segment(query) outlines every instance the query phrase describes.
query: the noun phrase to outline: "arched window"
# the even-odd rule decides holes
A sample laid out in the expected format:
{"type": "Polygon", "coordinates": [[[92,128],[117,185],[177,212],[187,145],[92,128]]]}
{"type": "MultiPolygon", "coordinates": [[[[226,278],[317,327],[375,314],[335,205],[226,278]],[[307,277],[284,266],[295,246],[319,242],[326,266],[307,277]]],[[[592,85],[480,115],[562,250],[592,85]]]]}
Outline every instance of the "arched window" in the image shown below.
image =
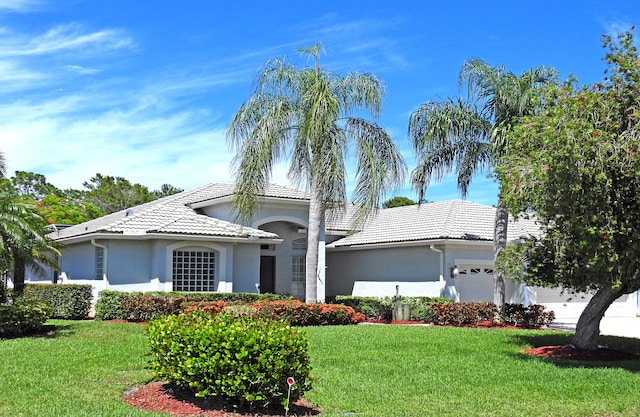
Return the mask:
{"type": "Polygon", "coordinates": [[[173,291],[198,292],[206,292],[215,291],[216,265],[216,252],[207,248],[191,247],[183,247],[173,251],[173,265],[172,269],[173,287],[173,291]]]}

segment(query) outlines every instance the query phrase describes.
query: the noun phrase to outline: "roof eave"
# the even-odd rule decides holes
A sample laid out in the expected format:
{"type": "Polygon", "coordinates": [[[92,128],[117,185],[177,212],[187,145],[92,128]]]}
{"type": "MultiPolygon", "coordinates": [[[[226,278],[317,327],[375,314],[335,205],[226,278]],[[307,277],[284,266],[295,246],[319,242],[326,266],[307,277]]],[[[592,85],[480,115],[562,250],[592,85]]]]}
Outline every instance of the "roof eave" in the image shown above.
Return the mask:
{"type": "Polygon", "coordinates": [[[279,244],[284,240],[280,238],[257,237],[249,236],[244,237],[224,236],[217,236],[197,234],[161,233],[128,234],[118,233],[103,233],[92,233],[67,237],[68,238],[53,239],[64,244],[68,244],[79,243],[96,239],[136,240],[166,239],[225,242],[234,243],[272,243],[279,244]]]}

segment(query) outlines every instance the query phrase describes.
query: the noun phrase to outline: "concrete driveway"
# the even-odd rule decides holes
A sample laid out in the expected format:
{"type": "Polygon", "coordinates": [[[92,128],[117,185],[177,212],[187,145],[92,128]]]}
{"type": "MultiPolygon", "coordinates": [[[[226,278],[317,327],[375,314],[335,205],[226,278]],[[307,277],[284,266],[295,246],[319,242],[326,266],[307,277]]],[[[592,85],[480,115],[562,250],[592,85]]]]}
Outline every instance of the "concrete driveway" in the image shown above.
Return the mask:
{"type": "MultiPolygon", "coordinates": [[[[600,333],[603,335],[608,335],[633,338],[640,338],[640,317],[609,317],[605,316],[602,320],[600,326],[600,333]]],[[[577,323],[577,318],[561,318],[552,323],[551,328],[574,331],[577,323]]]]}

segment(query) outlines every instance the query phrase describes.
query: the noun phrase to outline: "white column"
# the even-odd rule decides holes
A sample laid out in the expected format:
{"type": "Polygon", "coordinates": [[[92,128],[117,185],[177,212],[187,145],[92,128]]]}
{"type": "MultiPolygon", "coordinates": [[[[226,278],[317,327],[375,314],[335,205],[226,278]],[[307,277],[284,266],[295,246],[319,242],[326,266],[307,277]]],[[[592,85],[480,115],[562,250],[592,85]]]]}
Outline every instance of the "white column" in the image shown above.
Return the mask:
{"type": "Polygon", "coordinates": [[[317,303],[324,303],[326,295],[326,286],[325,282],[326,272],[326,252],[325,247],[326,241],[326,237],[325,220],[323,215],[321,220],[319,237],[318,248],[317,282],[317,303]]]}

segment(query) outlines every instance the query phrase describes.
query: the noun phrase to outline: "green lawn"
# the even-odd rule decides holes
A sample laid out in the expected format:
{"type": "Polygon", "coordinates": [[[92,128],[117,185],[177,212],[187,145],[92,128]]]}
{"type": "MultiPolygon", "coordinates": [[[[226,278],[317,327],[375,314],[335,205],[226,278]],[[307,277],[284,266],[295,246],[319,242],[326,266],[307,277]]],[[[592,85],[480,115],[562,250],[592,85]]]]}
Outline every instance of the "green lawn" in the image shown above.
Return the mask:
{"type": "MultiPolygon", "coordinates": [[[[318,380],[307,396],[310,401],[322,408],[327,416],[354,415],[358,417],[484,416],[640,416],[640,361],[605,363],[558,362],[526,356],[520,353],[525,347],[548,344],[566,344],[571,340],[568,334],[554,332],[462,329],[438,327],[364,326],[308,328],[313,371],[318,380]]],[[[53,337],[0,340],[0,416],[12,417],[55,416],[148,416],[161,415],[134,410],[121,400],[121,392],[128,387],[146,383],[152,376],[146,368],[145,339],[140,325],[96,322],[55,321],[58,330],[53,337]]],[[[602,342],[611,346],[640,353],[640,340],[602,337],[602,342]]]]}

